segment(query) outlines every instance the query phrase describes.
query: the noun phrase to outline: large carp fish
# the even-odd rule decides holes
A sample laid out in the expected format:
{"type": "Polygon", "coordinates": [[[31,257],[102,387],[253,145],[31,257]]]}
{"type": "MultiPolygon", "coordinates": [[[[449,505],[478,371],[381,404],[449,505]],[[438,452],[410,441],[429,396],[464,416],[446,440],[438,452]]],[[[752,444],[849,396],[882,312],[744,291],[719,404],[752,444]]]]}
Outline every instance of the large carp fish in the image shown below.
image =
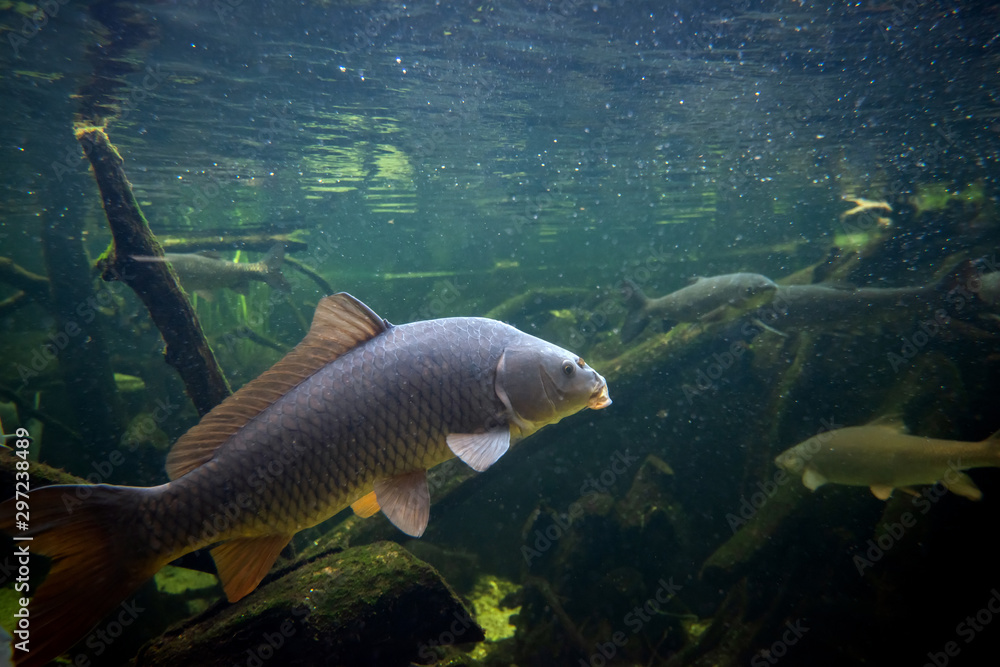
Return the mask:
{"type": "Polygon", "coordinates": [[[350,505],[363,517],[381,510],[403,533],[421,536],[430,516],[426,470],[456,456],[479,472],[488,469],[515,442],[584,408],[601,409],[611,404],[605,379],[572,353],[492,319],[460,317],[391,325],[349,294],[343,293],[321,299],[307,337],[278,363],[221,403],[177,441],[167,458],[168,483],[148,488],[107,485],[46,487],[30,493],[30,523],[15,524],[15,499],[0,504],[0,529],[16,538],[19,549],[51,558],[51,570],[30,603],[30,652],[15,651],[16,665],[42,665],[62,653],[164,565],[191,551],[209,546],[228,600],[236,601],[253,591],[295,533],[322,521],[350,505]]]}

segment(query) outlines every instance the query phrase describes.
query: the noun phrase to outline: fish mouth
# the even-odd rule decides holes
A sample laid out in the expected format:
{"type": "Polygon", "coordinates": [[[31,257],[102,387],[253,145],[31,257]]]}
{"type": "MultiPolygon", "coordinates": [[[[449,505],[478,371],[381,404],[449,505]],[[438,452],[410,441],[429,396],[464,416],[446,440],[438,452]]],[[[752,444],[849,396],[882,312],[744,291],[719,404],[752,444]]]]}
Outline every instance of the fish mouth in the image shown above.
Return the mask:
{"type": "Polygon", "coordinates": [[[608,389],[606,382],[602,380],[601,386],[594,392],[588,402],[587,407],[595,410],[602,409],[612,404],[612,401],[609,396],[608,389]]]}

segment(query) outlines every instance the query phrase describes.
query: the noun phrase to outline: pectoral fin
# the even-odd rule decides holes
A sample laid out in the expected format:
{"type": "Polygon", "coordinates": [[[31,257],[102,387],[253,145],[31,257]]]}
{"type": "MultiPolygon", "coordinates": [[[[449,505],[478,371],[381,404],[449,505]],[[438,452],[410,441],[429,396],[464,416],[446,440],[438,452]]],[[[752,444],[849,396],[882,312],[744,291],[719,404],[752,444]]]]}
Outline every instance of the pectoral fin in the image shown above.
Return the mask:
{"type": "Polygon", "coordinates": [[[940,481],[949,491],[974,501],[982,500],[982,492],[970,477],[964,473],[957,470],[949,470],[940,481]]]}
{"type": "Polygon", "coordinates": [[[374,491],[372,491],[351,504],[351,508],[360,518],[367,518],[375,514],[381,509],[374,491]]]}
{"type": "Polygon", "coordinates": [[[473,434],[458,434],[454,433],[447,436],[447,443],[452,452],[460,459],[475,470],[481,472],[487,469],[497,461],[510,447],[510,429],[506,427],[499,427],[485,433],[473,434]]]}
{"type": "Polygon", "coordinates": [[[827,479],[813,468],[808,468],[803,472],[802,479],[803,484],[812,491],[827,483],[827,479]]]}
{"type": "Polygon", "coordinates": [[[759,318],[754,317],[751,321],[762,328],[782,337],[787,338],[789,335],[769,325],[759,318]]]}
{"type": "Polygon", "coordinates": [[[374,482],[374,492],[377,503],[388,519],[403,532],[414,537],[420,537],[426,528],[429,517],[430,498],[426,478],[426,470],[419,470],[374,482]]]}
{"type": "Polygon", "coordinates": [[[894,487],[886,485],[871,485],[870,489],[874,496],[880,500],[886,501],[891,496],[894,487]]]}

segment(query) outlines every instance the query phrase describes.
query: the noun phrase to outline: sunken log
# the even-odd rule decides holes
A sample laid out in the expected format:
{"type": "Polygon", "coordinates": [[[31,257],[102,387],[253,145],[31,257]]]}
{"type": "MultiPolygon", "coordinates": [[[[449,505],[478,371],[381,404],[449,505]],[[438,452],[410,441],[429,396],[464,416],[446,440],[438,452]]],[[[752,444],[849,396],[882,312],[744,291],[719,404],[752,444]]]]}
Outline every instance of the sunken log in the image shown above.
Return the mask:
{"type": "Polygon", "coordinates": [[[435,645],[483,641],[484,633],[467,608],[434,569],[394,543],[382,542],[328,553],[292,566],[291,570],[274,574],[272,580],[236,604],[219,603],[198,617],[173,628],[143,648],[134,660],[135,667],[153,667],[194,664],[206,667],[229,667],[235,664],[255,664],[274,656],[281,665],[298,666],[325,664],[345,666],[362,665],[406,666],[417,659],[424,663],[433,658],[435,645]]]}
{"type": "Polygon", "coordinates": [[[177,370],[185,384],[187,392],[200,415],[204,415],[231,394],[230,388],[205,337],[193,308],[178,283],[177,277],[168,262],[137,262],[131,258],[136,255],[163,256],[162,248],[150,229],[122,167],[123,159],[101,128],[79,124],[75,133],[92,165],[113,238],[113,246],[102,260],[102,273],[105,280],[121,280],[131,287],[147,307],[166,344],[165,360],[177,370]]]}

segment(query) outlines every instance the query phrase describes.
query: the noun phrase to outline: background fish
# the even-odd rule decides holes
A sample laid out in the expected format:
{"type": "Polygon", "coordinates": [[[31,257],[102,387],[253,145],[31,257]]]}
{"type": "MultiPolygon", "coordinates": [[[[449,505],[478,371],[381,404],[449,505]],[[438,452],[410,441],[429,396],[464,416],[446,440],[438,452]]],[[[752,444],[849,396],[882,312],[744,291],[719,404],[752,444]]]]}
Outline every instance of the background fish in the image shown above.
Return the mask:
{"type": "Polygon", "coordinates": [[[708,277],[700,277],[688,286],[662,297],[650,300],[632,281],[625,281],[623,286],[628,310],[621,332],[622,341],[626,343],[638,336],[650,321],[655,318],[679,322],[694,322],[709,317],[717,312],[721,314],[727,309],[736,314],[750,311],[769,302],[777,286],[772,280],[763,275],[752,273],[735,273],[708,277]]]}
{"type": "Polygon", "coordinates": [[[284,260],[284,246],[275,244],[263,261],[252,263],[239,263],[224,260],[211,254],[189,253],[166,253],[163,257],[141,256],[131,256],[135,261],[160,262],[165,261],[171,263],[186,291],[199,293],[207,296],[214,290],[226,288],[245,294],[251,281],[265,282],[273,289],[290,292],[290,286],[280,270],[284,260]]]}
{"type": "Polygon", "coordinates": [[[775,328],[780,332],[786,329],[834,328],[849,329],[881,321],[882,316],[905,310],[912,312],[928,309],[935,305],[944,305],[946,291],[934,285],[892,288],[861,288],[820,284],[778,285],[770,303],[761,307],[757,315],[764,324],[775,328]]]}
{"type": "Polygon", "coordinates": [[[1000,431],[980,442],[955,441],[908,435],[889,425],[876,424],[866,426],[848,427],[819,434],[781,453],[775,460],[776,465],[796,475],[801,474],[804,485],[812,491],[827,483],[869,487],[874,495],[883,500],[889,497],[893,489],[940,483],[953,492],[973,500],[979,500],[983,494],[963,470],[982,467],[1000,467],[1000,431]]]}
{"type": "MultiPolygon", "coordinates": [[[[150,488],[111,486],[50,486],[33,492],[30,524],[31,550],[52,558],[51,570],[32,600],[32,651],[19,665],[41,665],[58,655],[165,564],[186,553],[209,545],[228,599],[236,601],[254,590],[296,531],[316,524],[351,504],[364,517],[381,509],[394,524],[409,535],[421,536],[430,515],[426,470],[456,455],[479,472],[489,467],[516,441],[585,407],[600,409],[610,404],[606,381],[574,354],[497,321],[481,318],[450,318],[392,326],[350,295],[340,294],[321,300],[307,337],[275,366],[227,399],[178,440],[167,459],[168,483],[150,488]]],[[[0,506],[0,529],[14,535],[14,505],[12,499],[0,506]]]]}

